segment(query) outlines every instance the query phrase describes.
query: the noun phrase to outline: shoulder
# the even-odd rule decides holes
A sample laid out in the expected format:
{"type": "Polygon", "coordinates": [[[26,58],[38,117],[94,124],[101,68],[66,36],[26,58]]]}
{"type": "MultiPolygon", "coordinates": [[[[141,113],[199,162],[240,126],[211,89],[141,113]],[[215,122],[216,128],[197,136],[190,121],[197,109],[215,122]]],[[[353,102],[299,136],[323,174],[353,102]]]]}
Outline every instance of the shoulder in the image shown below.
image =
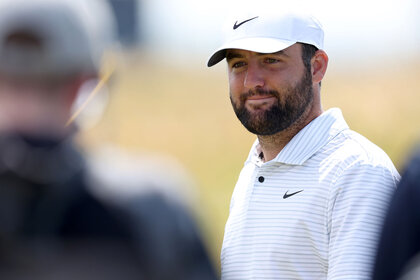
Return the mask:
{"type": "Polygon", "coordinates": [[[142,233],[151,237],[149,239],[157,238],[164,232],[169,233],[164,235],[168,241],[181,236],[190,231],[196,231],[195,217],[192,213],[200,209],[195,204],[196,199],[192,180],[184,168],[173,158],[161,155],[144,152],[126,150],[113,146],[105,146],[91,152],[87,159],[87,171],[86,179],[89,192],[97,199],[103,203],[121,210],[142,226],[142,233]]]}
{"type": "Polygon", "coordinates": [[[103,146],[91,152],[87,157],[87,179],[92,192],[96,195],[106,200],[121,201],[134,198],[139,199],[152,196],[160,196],[164,201],[168,200],[181,205],[190,206],[194,200],[193,181],[186,170],[178,161],[171,157],[148,152],[130,151],[114,146],[103,146]]]}
{"type": "Polygon", "coordinates": [[[400,175],[388,155],[383,150],[363,136],[358,133],[348,129],[340,133],[319,151],[320,163],[320,171],[322,177],[328,179],[329,184],[337,187],[349,184],[363,186],[371,188],[380,188],[384,187],[394,189],[400,179],[400,175]]]}
{"type": "Polygon", "coordinates": [[[356,132],[349,129],[349,130],[344,131],[340,134],[333,140],[338,146],[337,152],[346,159],[352,159],[361,163],[377,165],[386,164],[392,164],[391,160],[385,152],[375,144],[369,140],[365,137],[356,132]]]}
{"type": "Polygon", "coordinates": [[[128,223],[128,227],[135,233],[144,260],[149,271],[163,279],[192,279],[193,272],[199,273],[203,279],[214,279],[211,264],[206,251],[204,241],[192,210],[195,209],[192,182],[184,168],[174,159],[164,156],[123,150],[115,147],[106,147],[98,150],[90,155],[88,162],[88,184],[94,196],[106,204],[114,206],[124,213],[128,223]]]}
{"type": "Polygon", "coordinates": [[[341,167],[344,169],[353,168],[357,168],[384,169],[389,171],[394,176],[399,178],[399,175],[392,161],[386,153],[379,147],[365,137],[354,131],[349,129],[342,132],[329,143],[325,148],[326,150],[330,149],[328,155],[330,159],[341,163],[341,167]]]}

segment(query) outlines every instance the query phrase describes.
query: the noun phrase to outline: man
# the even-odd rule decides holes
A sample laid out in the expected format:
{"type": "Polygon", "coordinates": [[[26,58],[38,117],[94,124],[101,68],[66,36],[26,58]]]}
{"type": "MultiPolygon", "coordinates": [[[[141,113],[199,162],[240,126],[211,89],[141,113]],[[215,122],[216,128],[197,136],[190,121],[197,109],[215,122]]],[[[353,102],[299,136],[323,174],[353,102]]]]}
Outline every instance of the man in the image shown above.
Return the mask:
{"type": "Polygon", "coordinates": [[[164,174],[158,175],[154,181],[150,180],[145,183],[133,179],[132,173],[142,173],[132,161],[120,163],[118,157],[102,157],[103,162],[92,163],[86,160],[73,140],[76,130],[75,124],[66,125],[71,116],[72,107],[80,88],[86,81],[99,76],[99,60],[108,46],[106,38],[113,38],[112,14],[106,12],[106,2],[90,0],[44,0],[22,1],[1,1],[0,13],[0,279],[216,279],[215,275],[199,234],[192,219],[183,206],[154,189],[154,184],[161,184],[164,174]],[[98,20],[107,18],[106,22],[97,25],[92,19],[98,20]],[[128,165],[129,171],[119,166],[128,165]]]}
{"type": "Polygon", "coordinates": [[[420,279],[420,213],[419,209],[420,199],[420,151],[417,150],[412,159],[408,162],[397,189],[394,195],[387,213],[377,252],[373,278],[371,279],[378,280],[415,279],[420,279]]]}
{"type": "Polygon", "coordinates": [[[349,129],[338,108],[323,111],[320,98],[321,82],[327,70],[328,57],[323,48],[323,29],[317,20],[309,15],[290,14],[256,15],[236,19],[231,26],[224,44],[209,59],[208,66],[212,66],[225,58],[227,62],[231,104],[238,118],[245,127],[258,138],[252,147],[234,190],[221,253],[222,279],[369,279],[376,243],[384,212],[398,180],[399,175],[387,155],[364,137],[349,129]]]}

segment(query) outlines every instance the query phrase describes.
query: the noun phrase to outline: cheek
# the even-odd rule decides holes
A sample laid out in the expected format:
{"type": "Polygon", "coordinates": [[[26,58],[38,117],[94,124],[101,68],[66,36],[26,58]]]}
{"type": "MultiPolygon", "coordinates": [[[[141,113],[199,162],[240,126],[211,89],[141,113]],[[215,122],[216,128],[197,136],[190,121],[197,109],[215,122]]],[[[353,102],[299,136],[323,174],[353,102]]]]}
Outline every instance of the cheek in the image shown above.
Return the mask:
{"type": "Polygon", "coordinates": [[[243,79],[241,79],[240,75],[230,74],[229,75],[229,88],[231,96],[236,97],[234,96],[239,96],[244,90],[243,83],[243,79]]]}

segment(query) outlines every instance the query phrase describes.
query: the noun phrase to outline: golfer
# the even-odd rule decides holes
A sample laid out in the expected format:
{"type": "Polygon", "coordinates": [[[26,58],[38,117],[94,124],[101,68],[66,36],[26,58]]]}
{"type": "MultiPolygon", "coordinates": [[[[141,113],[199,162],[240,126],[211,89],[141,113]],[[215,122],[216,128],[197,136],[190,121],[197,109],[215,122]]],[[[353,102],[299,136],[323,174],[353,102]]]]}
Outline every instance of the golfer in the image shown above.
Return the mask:
{"type": "Polygon", "coordinates": [[[225,43],[211,55],[207,66],[212,66],[226,58],[231,102],[236,115],[246,129],[257,136],[243,167],[233,193],[221,253],[222,279],[353,279],[370,279],[378,236],[387,206],[399,179],[399,175],[389,157],[379,148],[364,137],[350,129],[338,108],[323,110],[321,103],[321,84],[327,69],[328,57],[323,48],[324,33],[319,21],[308,15],[285,13],[268,14],[252,14],[231,22],[225,43]]]}

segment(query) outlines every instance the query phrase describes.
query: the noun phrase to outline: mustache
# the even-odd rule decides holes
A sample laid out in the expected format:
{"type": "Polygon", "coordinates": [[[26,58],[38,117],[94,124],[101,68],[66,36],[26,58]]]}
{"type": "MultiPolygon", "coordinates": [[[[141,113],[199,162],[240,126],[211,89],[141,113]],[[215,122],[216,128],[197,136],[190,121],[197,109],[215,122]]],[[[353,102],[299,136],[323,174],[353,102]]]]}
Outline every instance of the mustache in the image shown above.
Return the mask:
{"type": "Polygon", "coordinates": [[[254,96],[260,96],[258,95],[265,96],[270,95],[275,97],[279,99],[279,92],[275,90],[269,90],[257,89],[255,90],[249,90],[249,91],[242,94],[241,94],[240,98],[241,102],[245,102],[247,98],[254,96]]]}

